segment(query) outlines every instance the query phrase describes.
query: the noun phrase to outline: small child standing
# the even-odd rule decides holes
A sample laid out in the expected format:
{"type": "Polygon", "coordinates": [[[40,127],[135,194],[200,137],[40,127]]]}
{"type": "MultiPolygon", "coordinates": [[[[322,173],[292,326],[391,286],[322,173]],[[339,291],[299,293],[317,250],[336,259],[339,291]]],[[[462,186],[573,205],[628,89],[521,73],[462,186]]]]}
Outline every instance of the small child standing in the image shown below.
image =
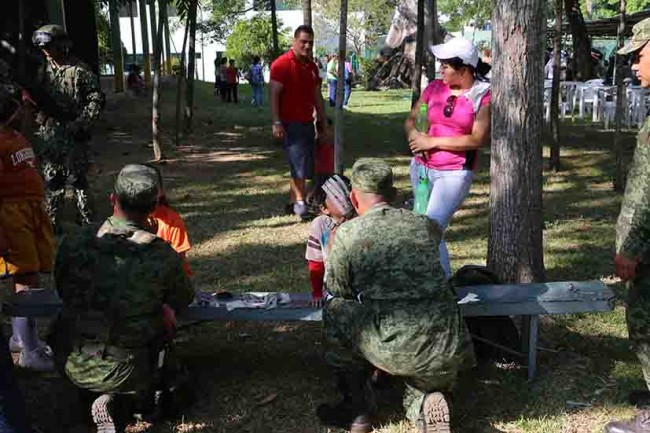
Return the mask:
{"type": "MultiPolygon", "coordinates": [[[[0,86],[0,275],[11,276],[13,280],[13,291],[18,292],[40,287],[39,273],[52,272],[55,253],[55,240],[50,220],[45,210],[45,191],[43,182],[38,172],[33,150],[28,141],[18,130],[21,119],[22,106],[19,93],[0,86]]],[[[12,322],[12,336],[9,343],[11,351],[20,352],[18,363],[21,367],[39,371],[53,370],[54,366],[51,351],[44,342],[39,339],[34,319],[25,317],[13,317],[12,322]]]]}
{"type": "Polygon", "coordinates": [[[183,266],[186,276],[191,277],[193,273],[190,267],[186,254],[191,249],[191,245],[186,227],[182,218],[169,204],[166,198],[163,186],[163,179],[162,174],[159,168],[152,164],[145,164],[155,169],[158,175],[159,191],[158,204],[154,210],[150,215],[150,222],[158,237],[170,244],[183,261],[183,266]]]}
{"type": "Polygon", "coordinates": [[[318,307],[322,304],[325,279],[325,264],[334,232],[339,225],[355,216],[355,212],[350,199],[351,188],[349,179],[339,175],[333,175],[326,179],[315,192],[311,202],[320,208],[320,215],[311,222],[308,231],[308,237],[305,257],[308,263],[311,291],[311,304],[318,307]]]}

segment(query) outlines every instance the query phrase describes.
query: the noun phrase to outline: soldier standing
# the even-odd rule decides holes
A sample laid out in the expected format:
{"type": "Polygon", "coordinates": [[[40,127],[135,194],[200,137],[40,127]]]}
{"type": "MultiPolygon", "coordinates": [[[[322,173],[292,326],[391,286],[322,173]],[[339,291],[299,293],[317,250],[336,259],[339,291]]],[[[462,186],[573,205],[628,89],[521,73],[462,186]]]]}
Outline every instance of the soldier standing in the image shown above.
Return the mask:
{"type": "MultiPolygon", "coordinates": [[[[622,280],[627,282],[628,294],[626,315],[629,337],[634,346],[641,365],[647,386],[650,389],[650,117],[648,117],[638,136],[633,162],[629,173],[621,210],[618,218],[616,232],[616,255],[614,261],[616,273],[622,280]]],[[[632,68],[644,88],[650,88],[650,23],[650,19],[646,19],[633,26],[633,35],[628,45],[617,52],[621,55],[634,54],[635,58],[632,68]]],[[[606,425],[606,433],[638,433],[650,431],[650,411],[646,410],[630,422],[614,422],[606,425]]],[[[630,395],[630,402],[634,404],[650,400],[650,391],[633,391],[630,395]]]]}
{"type": "Polygon", "coordinates": [[[151,167],[135,164],[124,167],[118,176],[111,197],[113,216],[107,219],[98,231],[91,226],[63,239],[57,255],[54,272],[56,287],[65,305],[53,330],[53,346],[57,364],[77,387],[100,395],[92,405],[92,414],[99,431],[123,432],[126,413],[124,395],[148,396],[154,385],[165,335],[170,335],[175,328],[175,312],[186,307],[193,300],[194,292],[184,271],[182,261],[167,243],[148,231],[147,219],[157,204],[159,189],[157,172],[151,167]]]}
{"type": "Polygon", "coordinates": [[[341,225],[337,231],[327,265],[327,288],[334,297],[324,309],[324,328],[327,347],[325,358],[336,374],[343,401],[336,405],[321,405],[316,412],[323,423],[349,429],[353,433],[372,432],[371,417],[373,409],[368,384],[372,370],[376,368],[403,378],[407,386],[404,402],[407,417],[417,424],[422,432],[449,432],[449,407],[444,393],[450,391],[460,370],[472,366],[474,361],[471,341],[454,296],[441,267],[438,250],[442,229],[434,222],[407,210],[393,208],[388,203],[395,193],[391,168],[380,159],[359,159],[353,166],[351,176],[352,189],[350,200],[360,216],[341,225]]]}
{"type": "Polygon", "coordinates": [[[73,189],[79,214],[78,223],[89,224],[92,218],[87,177],[88,163],[87,149],[93,121],[97,120],[105,103],[105,96],[100,90],[98,79],[88,66],[70,55],[70,41],[64,29],[57,25],[46,25],[37,30],[33,35],[32,41],[44,54],[46,61],[39,78],[41,85],[57,104],[63,115],[55,118],[42,111],[37,113],[36,120],[38,126],[37,135],[39,139],[36,148],[46,186],[46,197],[47,209],[54,227],[56,228],[57,213],[64,199],[66,184],[70,184],[73,189]],[[63,117],[68,120],[59,120],[63,117]]]}

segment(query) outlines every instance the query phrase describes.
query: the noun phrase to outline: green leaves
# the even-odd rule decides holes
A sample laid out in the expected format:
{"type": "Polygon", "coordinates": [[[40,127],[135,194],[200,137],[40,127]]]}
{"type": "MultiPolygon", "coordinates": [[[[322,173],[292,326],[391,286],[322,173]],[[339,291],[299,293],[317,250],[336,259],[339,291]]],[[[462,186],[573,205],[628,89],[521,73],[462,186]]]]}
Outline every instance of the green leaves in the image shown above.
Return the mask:
{"type": "MultiPolygon", "coordinates": [[[[252,57],[258,54],[267,64],[272,59],[273,49],[272,24],[270,16],[264,14],[260,14],[247,21],[238,21],[226,42],[226,57],[236,59],[239,68],[246,69],[252,62],[252,57]]],[[[284,50],[288,47],[289,41],[287,34],[287,28],[278,32],[280,50],[284,50]]],[[[278,19],[278,28],[282,29],[282,23],[278,19]]]]}

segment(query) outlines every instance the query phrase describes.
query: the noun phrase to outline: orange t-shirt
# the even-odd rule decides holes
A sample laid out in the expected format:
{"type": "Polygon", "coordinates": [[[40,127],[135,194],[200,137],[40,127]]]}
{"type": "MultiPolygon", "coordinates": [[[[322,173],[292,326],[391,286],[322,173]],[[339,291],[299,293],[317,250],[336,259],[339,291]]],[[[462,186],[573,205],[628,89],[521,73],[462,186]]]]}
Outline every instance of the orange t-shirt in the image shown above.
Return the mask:
{"type": "Polygon", "coordinates": [[[151,214],[150,217],[154,219],[157,226],[157,236],[170,244],[177,253],[183,255],[184,268],[186,275],[191,276],[192,272],[185,253],[190,250],[191,246],[188,234],[184,222],[179,214],[170,207],[165,205],[158,205],[151,214]]]}
{"type": "Polygon", "coordinates": [[[6,131],[0,131],[0,198],[31,198],[42,199],[44,196],[44,184],[38,172],[34,152],[27,139],[17,131],[8,130],[6,131]]]}

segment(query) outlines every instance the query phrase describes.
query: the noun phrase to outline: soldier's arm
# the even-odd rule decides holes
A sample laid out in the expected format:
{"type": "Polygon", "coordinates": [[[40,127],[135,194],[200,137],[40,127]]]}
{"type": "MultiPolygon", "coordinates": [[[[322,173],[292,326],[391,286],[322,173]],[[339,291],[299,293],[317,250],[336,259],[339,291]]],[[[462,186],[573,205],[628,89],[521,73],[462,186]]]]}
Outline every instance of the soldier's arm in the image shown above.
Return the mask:
{"type": "Polygon", "coordinates": [[[91,72],[83,68],[78,68],[75,79],[76,79],[75,86],[81,104],[77,119],[75,121],[78,127],[82,128],[89,129],[93,122],[98,119],[105,103],[105,96],[100,89],[97,77],[91,72]]]}
{"type": "Polygon", "coordinates": [[[616,236],[616,253],[630,259],[638,260],[650,257],[650,133],[642,131],[635,151],[633,163],[629,173],[624,197],[617,223],[616,236]]]}
{"type": "Polygon", "coordinates": [[[348,238],[346,227],[341,226],[338,230],[330,253],[327,259],[326,266],[326,278],[327,290],[335,296],[339,296],[348,298],[356,296],[351,289],[350,256],[347,238],[348,238]]]}
{"type": "Polygon", "coordinates": [[[181,312],[188,307],[194,298],[194,293],[193,286],[183,269],[183,262],[179,256],[169,247],[169,254],[167,256],[167,263],[165,267],[168,271],[168,284],[165,302],[177,312],[181,312]]]}

